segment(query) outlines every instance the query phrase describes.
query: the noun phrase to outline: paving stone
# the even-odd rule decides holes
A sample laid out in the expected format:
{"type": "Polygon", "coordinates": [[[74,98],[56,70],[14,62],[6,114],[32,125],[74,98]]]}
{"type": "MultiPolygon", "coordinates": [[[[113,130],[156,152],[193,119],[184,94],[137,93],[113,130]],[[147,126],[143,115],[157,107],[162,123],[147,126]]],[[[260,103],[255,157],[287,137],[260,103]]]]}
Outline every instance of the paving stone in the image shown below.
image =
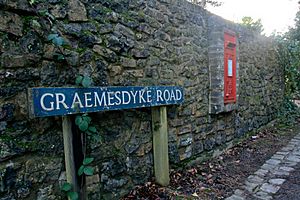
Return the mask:
{"type": "Polygon", "coordinates": [[[290,172],[294,170],[294,168],[290,167],[289,167],[283,166],[285,167],[280,167],[279,170],[281,170],[285,171],[290,172]]]}
{"type": "Polygon", "coordinates": [[[269,171],[264,169],[261,169],[257,170],[254,174],[258,175],[258,176],[262,177],[266,176],[266,175],[269,171]]]}
{"type": "Polygon", "coordinates": [[[250,182],[249,181],[245,181],[245,186],[244,187],[246,191],[250,192],[254,192],[256,189],[257,188],[262,184],[250,182]]]}
{"type": "Polygon", "coordinates": [[[288,167],[292,167],[297,165],[297,162],[287,161],[285,161],[281,164],[284,166],[288,167]]]}
{"type": "Polygon", "coordinates": [[[261,183],[265,180],[259,177],[260,176],[251,175],[247,178],[247,181],[254,183],[261,183]]]}
{"type": "Polygon", "coordinates": [[[289,150],[294,150],[296,145],[290,142],[286,147],[291,149],[289,150]]]}
{"type": "Polygon", "coordinates": [[[276,166],[268,164],[263,164],[261,167],[261,169],[270,170],[274,169],[276,166]]]}
{"type": "Polygon", "coordinates": [[[295,136],[294,139],[300,140],[300,136],[295,136]]]}
{"type": "Polygon", "coordinates": [[[285,155],[288,155],[290,153],[287,151],[280,151],[275,154],[285,155]]]}
{"type": "Polygon", "coordinates": [[[281,163],[281,160],[275,159],[270,159],[266,161],[266,163],[272,165],[276,166],[281,163]]]}
{"type": "Polygon", "coordinates": [[[266,183],[264,183],[261,187],[260,189],[265,192],[275,194],[280,188],[281,187],[272,184],[266,183]]]}
{"type": "Polygon", "coordinates": [[[285,181],[287,179],[282,179],[278,178],[276,179],[270,179],[269,182],[270,184],[277,185],[282,185],[285,181]]]}
{"type": "Polygon", "coordinates": [[[259,192],[258,192],[253,196],[259,199],[266,200],[272,199],[272,195],[271,197],[268,193],[261,191],[259,192]]]}
{"type": "Polygon", "coordinates": [[[282,176],[288,176],[289,174],[289,172],[280,170],[276,170],[272,173],[275,175],[282,176]]]}
{"type": "Polygon", "coordinates": [[[289,162],[290,161],[297,163],[300,162],[300,157],[293,155],[291,155],[286,158],[289,162]]]}
{"type": "Polygon", "coordinates": [[[244,195],[244,191],[239,189],[236,189],[234,193],[235,195],[239,196],[243,196],[244,195]]]}
{"type": "Polygon", "coordinates": [[[285,156],[284,155],[280,155],[276,154],[271,157],[273,159],[278,159],[279,160],[284,159],[285,156]]]}
{"type": "Polygon", "coordinates": [[[297,156],[300,156],[300,151],[294,151],[293,154],[297,156]]]}
{"type": "Polygon", "coordinates": [[[298,142],[293,141],[289,143],[291,144],[289,145],[293,145],[294,147],[299,145],[300,143],[298,142]]]}
{"type": "Polygon", "coordinates": [[[231,196],[225,199],[228,200],[244,200],[245,198],[237,195],[233,195],[231,196]]]}
{"type": "Polygon", "coordinates": [[[285,147],[280,150],[284,151],[288,151],[288,152],[293,150],[293,147],[285,147]]]}

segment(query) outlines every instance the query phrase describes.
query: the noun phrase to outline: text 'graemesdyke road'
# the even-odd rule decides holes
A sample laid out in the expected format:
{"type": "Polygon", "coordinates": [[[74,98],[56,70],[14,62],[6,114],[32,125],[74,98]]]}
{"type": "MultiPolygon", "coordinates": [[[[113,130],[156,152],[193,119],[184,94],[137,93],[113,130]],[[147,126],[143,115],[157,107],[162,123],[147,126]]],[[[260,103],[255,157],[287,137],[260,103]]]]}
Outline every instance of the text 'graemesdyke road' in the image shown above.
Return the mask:
{"type": "Polygon", "coordinates": [[[29,89],[29,98],[31,114],[36,117],[51,116],[64,115],[78,113],[103,111],[106,110],[116,110],[134,108],[148,107],[166,105],[175,104],[179,104],[183,102],[184,95],[182,87],[172,86],[150,86],[148,87],[104,87],[82,88],[33,88],[29,89]]]}

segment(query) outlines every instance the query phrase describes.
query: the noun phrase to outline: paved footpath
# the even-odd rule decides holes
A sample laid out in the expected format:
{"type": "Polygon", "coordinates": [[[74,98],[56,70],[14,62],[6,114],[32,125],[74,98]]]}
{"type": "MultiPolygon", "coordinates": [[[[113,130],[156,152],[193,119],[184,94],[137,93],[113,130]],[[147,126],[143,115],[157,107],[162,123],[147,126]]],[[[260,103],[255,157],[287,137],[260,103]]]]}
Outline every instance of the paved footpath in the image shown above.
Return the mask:
{"type": "MultiPolygon", "coordinates": [[[[265,200],[274,199],[276,196],[276,194],[280,189],[283,184],[289,176],[295,169],[300,162],[300,133],[294,137],[287,145],[277,152],[268,160],[253,174],[248,177],[245,182],[242,188],[235,190],[234,194],[225,200],[256,200],[261,199],[265,200]]],[[[300,193],[299,198],[300,200],[300,193]]]]}

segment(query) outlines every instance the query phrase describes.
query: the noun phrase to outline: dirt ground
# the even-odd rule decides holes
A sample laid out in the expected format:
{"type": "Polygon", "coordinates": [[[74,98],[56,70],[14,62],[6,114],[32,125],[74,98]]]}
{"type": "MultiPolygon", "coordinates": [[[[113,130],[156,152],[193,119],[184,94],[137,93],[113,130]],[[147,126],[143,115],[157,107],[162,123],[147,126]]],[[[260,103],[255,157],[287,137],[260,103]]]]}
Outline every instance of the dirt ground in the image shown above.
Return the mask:
{"type": "MultiPolygon", "coordinates": [[[[153,182],[155,181],[148,182],[143,185],[138,186],[127,195],[123,200],[144,199],[150,200],[167,199],[207,199],[211,200],[218,199],[223,199],[233,194],[234,190],[243,184],[246,178],[253,173],[268,159],[277,151],[288,143],[288,141],[300,131],[300,120],[298,119],[293,125],[282,125],[278,120],[274,121],[252,135],[239,144],[223,153],[222,155],[207,162],[191,167],[186,167],[182,169],[171,170],[170,179],[170,186],[166,187],[160,187],[153,182]]],[[[298,172],[298,179],[290,179],[290,185],[283,185],[287,188],[295,183],[299,185],[300,173],[298,172]]],[[[285,192],[281,190],[280,191],[277,199],[281,199],[279,195],[285,192]]]]}

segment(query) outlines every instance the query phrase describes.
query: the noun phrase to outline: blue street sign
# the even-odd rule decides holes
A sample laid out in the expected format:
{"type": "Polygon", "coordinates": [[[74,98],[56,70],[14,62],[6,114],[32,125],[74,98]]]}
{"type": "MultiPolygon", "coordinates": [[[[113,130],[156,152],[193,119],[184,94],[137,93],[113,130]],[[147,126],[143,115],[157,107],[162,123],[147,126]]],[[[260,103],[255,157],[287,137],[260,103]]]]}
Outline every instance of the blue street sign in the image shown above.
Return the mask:
{"type": "Polygon", "coordinates": [[[135,87],[103,87],[81,88],[29,88],[29,98],[31,115],[35,117],[55,116],[72,114],[76,113],[97,112],[99,111],[114,110],[148,107],[177,104],[181,104],[183,102],[184,98],[183,88],[176,86],[163,86],[135,87]]]}

